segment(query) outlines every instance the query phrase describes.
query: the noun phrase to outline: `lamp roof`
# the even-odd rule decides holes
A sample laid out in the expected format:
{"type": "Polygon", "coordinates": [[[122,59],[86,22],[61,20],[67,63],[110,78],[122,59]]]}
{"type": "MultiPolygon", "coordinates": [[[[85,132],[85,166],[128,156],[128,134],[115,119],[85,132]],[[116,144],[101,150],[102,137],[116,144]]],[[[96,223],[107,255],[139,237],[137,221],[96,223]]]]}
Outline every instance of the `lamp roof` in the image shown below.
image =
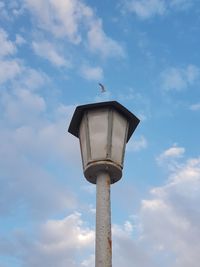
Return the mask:
{"type": "Polygon", "coordinates": [[[82,118],[85,112],[85,111],[93,109],[104,108],[106,107],[115,109],[117,111],[121,114],[128,120],[129,124],[129,128],[127,138],[127,143],[135,130],[140,121],[137,117],[122,105],[116,101],[108,101],[106,102],[102,102],[89,104],[77,106],[74,113],[70,124],[68,130],[68,132],[77,137],[79,137],[79,129],[82,118]]]}

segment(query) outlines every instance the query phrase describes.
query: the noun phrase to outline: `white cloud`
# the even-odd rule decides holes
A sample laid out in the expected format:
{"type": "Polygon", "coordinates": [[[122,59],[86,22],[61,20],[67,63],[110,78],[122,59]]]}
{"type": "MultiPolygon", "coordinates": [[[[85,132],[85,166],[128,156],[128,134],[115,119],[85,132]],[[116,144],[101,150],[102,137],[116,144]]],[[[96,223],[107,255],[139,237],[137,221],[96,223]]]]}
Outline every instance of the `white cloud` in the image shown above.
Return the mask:
{"type": "Polygon", "coordinates": [[[23,64],[23,62],[15,58],[13,59],[0,59],[0,67],[1,65],[0,72],[0,84],[2,84],[8,82],[8,81],[12,83],[12,87],[19,90],[25,88],[30,90],[34,90],[40,88],[44,85],[48,85],[50,79],[44,72],[30,68],[23,64]]]}
{"type": "Polygon", "coordinates": [[[10,3],[9,8],[12,12],[12,16],[17,17],[22,16],[24,13],[24,6],[20,4],[22,3],[20,2],[14,1],[10,3]]]}
{"type": "Polygon", "coordinates": [[[4,29],[0,28],[0,49],[1,47],[0,52],[0,58],[8,55],[12,55],[16,52],[16,48],[14,44],[14,43],[9,40],[8,39],[8,35],[6,31],[4,29]]]}
{"type": "Polygon", "coordinates": [[[5,3],[1,1],[0,2],[0,13],[1,17],[5,19],[9,19],[8,13],[5,7],[5,3]]]}
{"type": "Polygon", "coordinates": [[[124,224],[124,228],[126,232],[132,232],[133,230],[133,226],[131,222],[130,221],[126,221],[124,224]]]}
{"type": "Polygon", "coordinates": [[[15,43],[20,46],[21,45],[25,44],[26,42],[26,41],[21,35],[17,34],[16,33],[16,38],[15,43]]]}
{"type": "Polygon", "coordinates": [[[103,57],[110,57],[117,56],[121,57],[124,56],[124,51],[122,47],[115,41],[107,36],[106,35],[103,30],[102,28],[102,24],[101,20],[95,20],[90,26],[90,28],[88,32],[88,42],[90,50],[96,53],[100,53],[103,57]]]}
{"type": "Polygon", "coordinates": [[[180,157],[184,154],[185,150],[183,147],[180,147],[174,146],[170,148],[163,152],[161,155],[162,158],[165,158],[174,157],[172,158],[176,157],[174,158],[180,157]]]}
{"type": "Polygon", "coordinates": [[[94,184],[90,184],[88,185],[84,185],[81,189],[86,192],[93,195],[96,193],[96,186],[94,184]]]}
{"type": "MultiPolygon", "coordinates": [[[[45,117],[47,109],[46,108],[47,104],[44,98],[37,92],[24,89],[17,89],[10,92],[5,91],[1,93],[0,103],[3,114],[1,118],[2,120],[2,124],[9,132],[7,136],[13,140],[13,148],[18,146],[25,157],[31,154],[32,159],[41,158],[51,155],[61,160],[66,161],[66,157],[73,157],[74,153],[78,153],[78,141],[70,135],[66,135],[66,125],[70,120],[75,107],[73,106],[58,105],[52,110],[51,119],[45,117]],[[7,125],[12,125],[13,129],[10,131],[7,125]],[[71,154],[67,153],[72,149],[71,154]]],[[[4,144],[8,146],[9,142],[6,137],[4,144]]]]}
{"type": "MultiPolygon", "coordinates": [[[[25,81],[22,88],[17,87],[16,89],[2,90],[0,94],[0,105],[2,114],[1,118],[0,135],[1,144],[0,157],[1,182],[0,193],[2,200],[0,204],[0,214],[7,214],[11,212],[23,202],[26,210],[27,208],[33,217],[45,217],[53,212],[65,211],[76,207],[76,199],[67,187],[62,187],[57,176],[55,179],[53,170],[49,171],[49,165],[52,161],[52,167],[58,162],[64,166],[70,165],[77,161],[79,165],[79,149],[77,140],[69,135],[66,134],[67,126],[71,117],[74,107],[61,105],[57,104],[52,111],[51,120],[47,114],[47,103],[44,98],[40,95],[41,91],[33,91],[25,88],[25,81]]],[[[38,78],[37,73],[31,72],[30,77],[33,77],[33,81],[38,78]]],[[[66,181],[70,178],[66,174],[66,181]]]]}
{"type": "Polygon", "coordinates": [[[23,66],[23,69],[21,75],[14,80],[13,83],[13,88],[18,89],[20,89],[25,88],[29,90],[33,90],[41,88],[45,85],[45,86],[49,85],[50,78],[43,72],[39,70],[37,70],[23,66]]]}
{"type": "Polygon", "coordinates": [[[46,248],[49,253],[57,246],[57,248],[63,250],[71,248],[82,248],[93,245],[94,239],[94,232],[89,229],[85,227],[84,229],[83,224],[83,222],[81,218],[81,214],[79,213],[74,213],[63,219],[59,220],[50,220],[45,223],[41,228],[41,232],[42,238],[46,244],[46,248]],[[55,241],[57,241],[57,244],[55,244],[55,241]]]}
{"type": "Polygon", "coordinates": [[[17,60],[0,60],[0,84],[3,83],[8,82],[6,81],[11,80],[18,76],[21,72],[22,71],[22,67],[19,61],[17,60]]]}
{"type": "Polygon", "coordinates": [[[58,67],[64,67],[69,66],[69,62],[62,56],[57,52],[55,46],[54,48],[53,44],[47,41],[43,41],[41,42],[33,42],[32,45],[34,52],[38,55],[48,60],[54,65],[58,67]]]}
{"type": "Polygon", "coordinates": [[[145,137],[144,136],[141,136],[133,138],[133,140],[129,141],[127,145],[127,151],[139,151],[146,148],[148,144],[148,143],[145,137]]]}
{"type": "Polygon", "coordinates": [[[187,67],[183,68],[179,68],[173,67],[169,68],[162,72],[161,76],[162,84],[163,89],[167,91],[171,90],[175,90],[180,91],[189,87],[190,86],[194,85],[196,81],[200,78],[200,70],[197,66],[193,65],[188,65],[187,67]]]}
{"type": "Polygon", "coordinates": [[[22,1],[6,1],[2,0],[4,1],[0,1],[0,12],[1,18],[5,19],[10,22],[13,22],[15,17],[16,17],[23,14],[24,8],[23,10],[23,6],[21,2],[22,1]]]}
{"type": "Polygon", "coordinates": [[[134,265],[136,266],[147,267],[145,266],[153,267],[157,266],[152,260],[150,255],[138,244],[137,240],[134,240],[131,234],[133,232],[129,230],[131,229],[127,229],[127,224],[126,222],[124,226],[117,225],[113,225],[112,229],[113,237],[113,266],[119,267],[123,266],[132,267],[134,261],[134,265]]]}
{"type": "Polygon", "coordinates": [[[200,195],[200,158],[196,158],[192,159],[189,159],[185,164],[179,165],[171,172],[167,184],[163,186],[155,188],[151,190],[152,198],[142,202],[141,216],[143,227],[142,242],[149,246],[151,252],[157,259],[161,258],[161,259],[165,258],[165,262],[163,266],[182,267],[192,266],[197,267],[200,259],[200,243],[198,237],[200,233],[199,227],[200,211],[199,207],[200,195]]]}
{"type": "Polygon", "coordinates": [[[33,88],[37,88],[41,86],[46,82],[48,81],[48,77],[43,72],[35,70],[26,66],[23,61],[13,56],[16,52],[16,48],[15,44],[20,45],[21,45],[26,41],[21,36],[17,34],[16,37],[15,43],[8,40],[8,34],[2,29],[0,29],[0,48],[1,46],[0,53],[0,84],[6,83],[8,81],[12,82],[15,89],[17,88],[21,89],[21,87],[29,88],[29,89],[33,88]]]}
{"type": "Polygon", "coordinates": [[[94,15],[91,9],[80,1],[78,0],[73,1],[69,0],[66,1],[62,0],[55,0],[49,1],[45,0],[43,1],[39,0],[35,1],[31,0],[25,0],[25,3],[30,10],[32,12],[36,15],[39,22],[39,27],[46,30],[51,32],[57,37],[68,37],[71,42],[76,43],[80,43],[81,39],[79,32],[79,23],[83,20],[94,15]]]}
{"type": "Polygon", "coordinates": [[[89,255],[91,256],[87,259],[82,261],[84,262],[81,263],[81,266],[86,267],[91,267],[95,266],[95,255],[91,254],[93,255],[89,255]]]}
{"type": "Polygon", "coordinates": [[[6,119],[10,122],[15,123],[24,123],[28,122],[33,119],[39,114],[44,111],[45,111],[46,105],[44,99],[40,96],[25,89],[19,89],[14,91],[12,95],[6,93],[2,94],[2,98],[1,102],[3,107],[4,107],[4,115],[6,119]]]}
{"type": "Polygon", "coordinates": [[[185,10],[183,9],[188,9],[190,7],[194,4],[194,0],[171,0],[169,4],[171,8],[181,9],[185,10]]]}
{"type": "Polygon", "coordinates": [[[193,4],[193,0],[169,0],[171,1],[163,0],[126,0],[122,3],[126,11],[132,13],[136,14],[139,18],[144,19],[148,19],[153,17],[157,15],[157,16],[161,16],[165,15],[170,12],[172,12],[175,10],[184,10],[190,8],[193,4]]]}
{"type": "Polygon", "coordinates": [[[165,1],[161,0],[143,0],[139,1],[137,0],[134,0],[130,1],[126,1],[125,4],[126,8],[129,12],[134,13],[138,16],[143,19],[146,19],[156,15],[163,15],[166,11],[166,6],[165,1]]]}
{"type": "Polygon", "coordinates": [[[124,52],[121,46],[115,41],[106,35],[102,27],[102,23],[98,17],[96,17],[95,13],[92,8],[87,5],[81,0],[54,0],[50,1],[46,0],[40,1],[42,0],[24,0],[26,6],[35,16],[38,23],[39,28],[47,31],[52,33],[56,38],[67,38],[69,42],[70,42],[76,45],[82,43],[88,46],[89,50],[96,53],[100,53],[104,56],[123,56],[124,52]],[[88,38],[88,41],[85,39],[88,38]]]}
{"type": "Polygon", "coordinates": [[[48,81],[48,76],[41,71],[33,69],[29,67],[27,67],[23,61],[13,56],[16,52],[17,51],[16,46],[17,45],[21,45],[25,43],[26,42],[24,38],[20,35],[16,33],[16,38],[15,42],[10,42],[12,41],[8,40],[8,35],[4,30],[0,28],[0,48],[1,46],[0,53],[0,85],[2,82],[2,84],[8,81],[12,82],[14,88],[19,88],[23,87],[31,89],[31,88],[34,89],[40,87],[46,82],[48,81]]]}
{"type": "Polygon", "coordinates": [[[183,157],[183,156],[185,152],[185,148],[183,147],[178,147],[175,143],[174,145],[160,154],[157,158],[157,162],[160,163],[165,163],[169,161],[173,161],[174,159],[177,160],[179,158],[183,157]]]}
{"type": "Polygon", "coordinates": [[[185,70],[185,74],[187,81],[189,84],[193,84],[200,76],[200,68],[194,65],[188,65],[186,69],[185,70]]]}
{"type": "MultiPolygon", "coordinates": [[[[0,95],[1,122],[0,131],[1,146],[0,157],[1,181],[0,194],[2,197],[0,204],[0,212],[3,216],[10,213],[21,205],[30,212],[32,217],[44,217],[50,214],[54,211],[62,211],[76,206],[76,199],[68,189],[64,188],[55,181],[54,177],[42,163],[46,162],[50,159],[49,155],[54,155],[56,159],[65,157],[70,146],[62,144],[69,141],[65,140],[66,130],[66,118],[71,114],[69,109],[65,109],[65,117],[61,112],[59,104],[57,108],[53,111],[55,117],[50,120],[46,119],[46,102],[42,96],[34,90],[44,86],[49,80],[48,76],[41,71],[26,67],[23,62],[16,58],[12,59],[10,58],[15,52],[15,46],[8,39],[6,33],[1,31],[1,42],[2,46],[0,64],[0,83],[5,83],[9,80],[9,88],[4,84],[6,90],[1,90],[0,95]],[[55,145],[55,154],[50,151],[53,146],[55,145]],[[61,136],[57,137],[57,132],[63,136],[61,141],[61,136]],[[55,144],[59,140],[60,144],[55,144]]],[[[73,158],[74,149],[75,145],[71,154],[73,158]]],[[[70,144],[74,142],[70,140],[70,144]]]]}
{"type": "Polygon", "coordinates": [[[81,74],[84,78],[88,80],[101,81],[103,78],[103,71],[101,67],[92,67],[87,65],[83,65],[81,68],[81,74]]]}
{"type": "MultiPolygon", "coordinates": [[[[135,266],[147,267],[159,267],[161,264],[165,267],[186,267],[191,266],[198,267],[200,257],[199,251],[200,245],[199,236],[200,232],[199,228],[200,212],[199,204],[200,198],[200,158],[189,159],[172,171],[166,184],[162,186],[151,189],[151,198],[142,201],[139,216],[140,231],[137,239],[132,235],[136,229],[131,220],[127,220],[121,225],[113,225],[112,229],[113,239],[113,265],[117,267],[125,266],[132,267],[134,262],[135,266]]],[[[7,245],[7,253],[11,252],[13,256],[18,251],[22,252],[17,255],[17,259],[22,262],[22,266],[57,266],[90,267],[94,266],[94,230],[86,226],[86,224],[79,213],[74,213],[62,219],[49,220],[36,230],[38,234],[34,235],[34,240],[27,235],[16,233],[15,238],[17,246],[13,246],[4,240],[0,247],[5,251],[7,245]]]]}
{"type": "Polygon", "coordinates": [[[197,104],[192,104],[190,107],[190,108],[192,111],[196,111],[200,110],[200,103],[195,103],[197,104]]]}
{"type": "MultiPolygon", "coordinates": [[[[37,234],[32,238],[27,234],[23,231],[15,233],[15,239],[14,244],[9,244],[14,247],[13,255],[17,255],[17,258],[21,264],[21,266],[28,266],[32,267],[39,266],[47,266],[52,267],[56,266],[63,267],[69,266],[72,267],[76,267],[80,266],[84,253],[88,251],[89,252],[93,248],[94,240],[94,231],[85,226],[80,213],[74,213],[64,218],[57,220],[49,220],[38,228],[37,229],[37,234]]],[[[5,244],[2,244],[2,247],[5,247],[5,244]]],[[[85,264],[81,266],[89,266],[85,264]]]]}
{"type": "MultiPolygon", "coordinates": [[[[53,220],[49,220],[36,229],[37,233],[31,238],[24,232],[16,232],[14,242],[10,244],[4,240],[4,242],[0,247],[5,250],[6,244],[9,248],[13,247],[12,251],[12,255],[16,254],[19,262],[24,266],[41,266],[43,265],[52,267],[57,266],[62,267],[66,266],[75,267],[81,266],[86,267],[90,267],[94,266],[95,258],[94,254],[95,232],[90,228],[88,228],[82,218],[80,213],[75,212],[70,215],[62,219],[53,220]],[[20,254],[16,252],[20,250],[20,254]]],[[[114,225],[112,229],[113,235],[113,265],[117,267],[123,266],[132,267],[133,260],[138,265],[142,267],[151,266],[149,267],[157,266],[152,261],[150,256],[142,250],[133,239],[131,235],[132,229],[130,229],[131,222],[125,222],[122,226],[118,225],[114,225]]]]}
{"type": "Polygon", "coordinates": [[[134,113],[137,114],[137,115],[142,122],[150,117],[151,117],[151,103],[149,98],[148,97],[137,90],[130,87],[128,88],[125,89],[127,90],[120,90],[120,92],[118,96],[117,97],[118,100],[122,102],[126,102],[129,101],[134,108],[135,109],[134,113]]]}

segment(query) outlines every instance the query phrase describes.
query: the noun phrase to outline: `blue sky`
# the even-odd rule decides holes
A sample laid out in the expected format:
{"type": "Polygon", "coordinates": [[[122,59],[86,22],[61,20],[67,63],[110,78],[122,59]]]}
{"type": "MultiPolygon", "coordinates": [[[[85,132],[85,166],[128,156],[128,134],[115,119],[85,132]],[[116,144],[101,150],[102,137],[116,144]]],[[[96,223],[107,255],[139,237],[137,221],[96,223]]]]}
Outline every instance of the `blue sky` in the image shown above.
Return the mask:
{"type": "Polygon", "coordinates": [[[166,267],[199,267],[200,256],[200,207],[200,152],[199,145],[200,127],[199,123],[200,115],[200,3],[196,0],[121,0],[117,1],[47,0],[0,0],[0,7],[0,226],[0,267],[34,267],[38,266],[61,267],[94,267],[95,195],[95,186],[88,183],[83,176],[78,140],[66,132],[74,110],[77,105],[108,100],[116,100],[132,111],[142,121],[127,146],[122,180],[112,186],[113,267],[142,267],[161,266],[166,267]],[[97,86],[100,81],[108,89],[103,95],[97,86]]]}

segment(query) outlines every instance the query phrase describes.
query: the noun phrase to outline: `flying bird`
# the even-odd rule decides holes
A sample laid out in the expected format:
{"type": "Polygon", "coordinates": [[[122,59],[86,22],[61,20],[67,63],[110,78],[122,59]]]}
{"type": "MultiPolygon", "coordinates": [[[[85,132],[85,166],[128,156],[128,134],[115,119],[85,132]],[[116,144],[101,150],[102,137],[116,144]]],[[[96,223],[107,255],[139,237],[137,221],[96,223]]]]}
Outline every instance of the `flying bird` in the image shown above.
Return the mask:
{"type": "Polygon", "coordinates": [[[99,85],[101,89],[101,93],[106,92],[106,90],[104,86],[100,83],[99,84],[99,85]]]}

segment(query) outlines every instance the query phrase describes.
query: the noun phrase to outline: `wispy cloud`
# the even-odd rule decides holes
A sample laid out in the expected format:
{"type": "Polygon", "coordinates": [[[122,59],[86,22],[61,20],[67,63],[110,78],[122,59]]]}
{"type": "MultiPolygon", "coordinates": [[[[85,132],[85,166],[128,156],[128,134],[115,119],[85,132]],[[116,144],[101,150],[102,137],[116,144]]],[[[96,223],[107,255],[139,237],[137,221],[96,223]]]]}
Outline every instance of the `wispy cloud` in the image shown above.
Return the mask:
{"type": "Polygon", "coordinates": [[[195,1],[193,0],[171,0],[169,4],[169,5],[172,9],[175,8],[173,9],[185,10],[191,7],[195,4],[195,1]]]}
{"type": "Polygon", "coordinates": [[[93,267],[95,264],[95,255],[93,254],[91,255],[90,255],[88,259],[83,260],[81,264],[82,267],[93,267]]]}
{"type": "Polygon", "coordinates": [[[82,65],[81,70],[80,68],[80,72],[82,76],[82,77],[88,80],[101,81],[103,78],[103,70],[102,68],[97,66],[98,67],[94,67],[87,65],[82,65]]]}
{"type": "Polygon", "coordinates": [[[168,182],[163,186],[155,188],[151,190],[151,199],[145,200],[142,203],[141,216],[143,228],[143,242],[150,244],[150,253],[156,255],[158,262],[159,256],[166,259],[164,266],[168,266],[171,257],[173,257],[173,267],[190,266],[198,267],[198,263],[200,259],[199,254],[199,248],[200,244],[198,239],[199,233],[199,222],[200,180],[200,158],[193,158],[195,159],[190,159],[183,164],[176,167],[171,173],[168,182]]]}
{"type": "Polygon", "coordinates": [[[1,1],[0,4],[0,13],[1,17],[5,19],[9,19],[9,16],[5,6],[5,3],[1,1]]]}
{"type": "Polygon", "coordinates": [[[20,46],[27,43],[23,36],[19,34],[16,34],[16,40],[15,41],[16,45],[20,46]]]}
{"type": "Polygon", "coordinates": [[[130,267],[133,266],[133,262],[138,266],[144,267],[147,266],[151,267],[155,266],[157,267],[156,263],[152,261],[152,257],[148,254],[132,236],[133,225],[130,221],[126,221],[123,225],[114,225],[112,230],[113,236],[113,244],[115,244],[113,250],[113,265],[117,267],[124,266],[130,267]]]}
{"type": "MultiPolygon", "coordinates": [[[[0,130],[1,148],[0,154],[1,182],[0,193],[3,199],[0,204],[0,213],[8,214],[12,212],[14,207],[18,207],[19,203],[24,203],[31,213],[33,217],[44,217],[54,211],[70,209],[76,206],[76,199],[68,189],[61,186],[58,181],[55,181],[53,172],[49,172],[47,165],[49,161],[69,162],[70,158],[74,161],[78,153],[78,143],[70,136],[66,136],[66,124],[69,120],[75,107],[62,105],[58,103],[52,111],[52,115],[51,119],[47,119],[47,103],[39,90],[31,90],[44,85],[44,81],[37,72],[32,71],[22,72],[23,74],[28,73],[31,75],[26,80],[22,79],[16,87],[1,91],[0,96],[0,104],[2,113],[0,130]],[[34,86],[26,86],[26,83],[35,82],[34,86]],[[23,86],[19,86],[20,82],[23,86]],[[50,149],[53,149],[53,154],[50,149]]],[[[17,82],[14,78],[13,85],[17,82]]]]}
{"type": "Polygon", "coordinates": [[[143,19],[147,19],[151,18],[155,16],[161,16],[166,15],[169,11],[173,12],[175,10],[184,10],[192,6],[193,2],[193,0],[174,0],[170,1],[164,0],[125,0],[123,3],[124,9],[128,12],[136,14],[139,18],[143,19]]]}
{"type": "Polygon", "coordinates": [[[189,65],[184,68],[172,67],[171,67],[167,69],[162,72],[161,77],[162,88],[166,91],[174,90],[179,91],[180,91],[189,87],[190,86],[194,85],[196,81],[198,81],[200,77],[200,68],[194,65],[189,65]]]}
{"type": "MultiPolygon", "coordinates": [[[[80,265],[84,258],[84,252],[91,252],[91,248],[93,248],[94,238],[94,232],[91,228],[86,227],[80,213],[75,212],[61,219],[53,220],[49,220],[44,223],[39,227],[37,227],[37,235],[35,235],[35,238],[31,238],[26,232],[22,231],[16,233],[12,241],[6,240],[8,241],[4,243],[0,241],[0,246],[4,251],[6,248],[6,244],[13,248],[12,250],[13,256],[18,254],[18,259],[23,266],[28,266],[32,267],[37,266],[65,266],[76,267],[80,265]],[[19,255],[17,251],[20,251],[19,255]]],[[[80,266],[89,266],[83,264],[80,266]]]]}
{"type": "Polygon", "coordinates": [[[8,55],[13,55],[16,51],[16,49],[15,44],[8,39],[8,35],[6,31],[4,29],[0,28],[0,48],[1,46],[0,53],[0,58],[8,55]]]}
{"type": "Polygon", "coordinates": [[[52,33],[56,37],[60,38],[62,37],[66,37],[72,42],[76,44],[81,41],[81,37],[79,33],[79,23],[83,20],[88,18],[92,16],[92,10],[80,1],[79,0],[71,1],[72,0],[67,1],[57,0],[59,1],[54,0],[50,1],[44,0],[45,1],[24,0],[26,6],[31,12],[31,13],[35,15],[38,23],[38,27],[42,29],[52,33]]]}
{"type": "Polygon", "coordinates": [[[117,95],[117,99],[119,99],[119,101],[126,102],[131,102],[135,110],[134,112],[136,113],[139,118],[139,119],[144,121],[150,117],[151,117],[151,107],[150,109],[151,104],[151,100],[148,98],[146,94],[142,93],[138,90],[136,90],[132,88],[127,88],[129,89],[121,90],[118,96],[117,95]]]}
{"type": "Polygon", "coordinates": [[[39,70],[34,69],[25,65],[25,62],[17,57],[16,54],[18,50],[17,46],[21,46],[21,45],[26,43],[25,39],[20,35],[16,33],[16,38],[15,42],[10,41],[7,33],[4,29],[0,29],[0,66],[1,64],[0,73],[0,83],[2,84],[8,81],[12,82],[15,89],[19,88],[22,89],[22,87],[31,89],[40,87],[46,82],[48,81],[48,76],[43,72],[39,70]]]}
{"type": "Polygon", "coordinates": [[[160,0],[143,0],[139,1],[137,0],[134,0],[130,1],[125,1],[125,4],[126,10],[132,13],[134,13],[139,17],[143,19],[146,19],[156,15],[163,15],[166,11],[166,6],[164,1],[160,0]]]}
{"type": "MultiPolygon", "coordinates": [[[[113,238],[113,264],[117,267],[123,266],[132,267],[133,260],[139,266],[160,266],[161,261],[165,258],[164,267],[168,267],[173,257],[173,267],[191,266],[198,267],[199,259],[199,225],[200,177],[200,158],[192,158],[183,163],[171,172],[168,180],[165,185],[151,189],[149,199],[143,199],[140,207],[138,224],[140,225],[140,230],[138,233],[138,238],[133,237],[133,232],[136,231],[136,226],[131,218],[120,225],[114,224],[112,228],[113,238]]],[[[94,232],[93,227],[88,227],[86,222],[78,212],[74,212],[64,218],[47,220],[40,225],[36,227],[37,234],[31,236],[25,231],[16,231],[14,236],[11,241],[7,238],[1,238],[0,244],[1,250],[6,251],[7,255],[17,255],[17,260],[27,266],[39,266],[42,264],[49,265],[69,266],[78,267],[76,266],[90,267],[94,266],[94,232]],[[20,250],[20,254],[16,253],[20,250]]],[[[169,154],[178,154],[170,152],[169,154]]]]}
{"type": "Polygon", "coordinates": [[[141,135],[141,136],[133,138],[133,140],[129,141],[127,145],[127,151],[131,152],[132,151],[134,152],[139,151],[143,149],[147,148],[148,144],[148,143],[145,137],[141,135]]]}
{"type": "Polygon", "coordinates": [[[178,147],[175,143],[174,145],[163,152],[158,156],[156,160],[157,160],[158,163],[162,163],[166,164],[167,162],[175,159],[176,161],[179,158],[183,157],[183,156],[185,152],[185,148],[183,147],[178,147]]]}
{"type": "Polygon", "coordinates": [[[197,104],[193,104],[190,106],[190,110],[195,111],[199,111],[200,109],[200,103],[195,103],[197,104]]]}
{"type": "Polygon", "coordinates": [[[54,65],[58,67],[70,66],[70,65],[69,61],[66,60],[63,55],[61,56],[56,49],[53,44],[47,41],[44,41],[40,42],[33,42],[32,45],[34,52],[41,57],[42,57],[49,61],[54,65]]]}
{"type": "Polygon", "coordinates": [[[104,57],[111,57],[115,56],[119,57],[124,56],[124,51],[118,42],[107,36],[103,29],[101,20],[97,17],[95,13],[91,7],[80,0],[70,0],[66,1],[60,0],[45,1],[24,0],[25,5],[30,12],[35,16],[37,23],[37,27],[41,29],[51,33],[55,38],[65,38],[71,43],[75,45],[81,44],[81,43],[88,47],[91,52],[97,53],[104,57]]]}
{"type": "Polygon", "coordinates": [[[3,83],[4,83],[9,80],[11,80],[16,77],[21,73],[22,69],[22,67],[19,61],[17,60],[12,59],[8,60],[1,60],[0,58],[0,84],[3,83]]]}
{"type": "Polygon", "coordinates": [[[90,50],[96,53],[100,53],[103,57],[113,57],[117,56],[118,57],[122,57],[125,55],[124,52],[123,48],[115,41],[106,35],[103,30],[101,20],[96,20],[90,26],[90,28],[87,35],[88,35],[88,42],[90,50]]]}

